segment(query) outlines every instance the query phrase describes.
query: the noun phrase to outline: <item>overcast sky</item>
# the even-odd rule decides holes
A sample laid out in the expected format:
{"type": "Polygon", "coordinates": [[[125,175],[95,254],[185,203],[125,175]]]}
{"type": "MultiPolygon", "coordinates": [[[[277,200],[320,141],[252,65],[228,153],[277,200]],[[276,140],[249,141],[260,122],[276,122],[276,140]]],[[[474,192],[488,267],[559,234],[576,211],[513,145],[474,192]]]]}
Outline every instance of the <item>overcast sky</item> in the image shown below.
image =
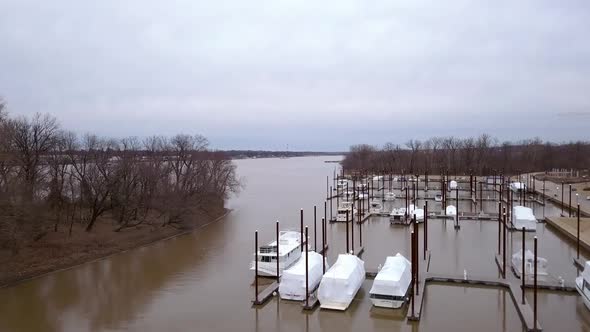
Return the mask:
{"type": "Polygon", "coordinates": [[[506,140],[537,136],[545,140],[589,139],[590,113],[590,1],[481,1],[363,0],[263,1],[223,0],[208,1],[190,0],[109,0],[91,1],[69,0],[0,0],[0,93],[13,115],[49,112],[58,117],[63,126],[76,131],[121,137],[126,136],[169,135],[180,132],[205,134],[216,148],[270,149],[311,150],[344,150],[354,143],[403,143],[409,139],[443,135],[469,136],[485,132],[506,140]]]}

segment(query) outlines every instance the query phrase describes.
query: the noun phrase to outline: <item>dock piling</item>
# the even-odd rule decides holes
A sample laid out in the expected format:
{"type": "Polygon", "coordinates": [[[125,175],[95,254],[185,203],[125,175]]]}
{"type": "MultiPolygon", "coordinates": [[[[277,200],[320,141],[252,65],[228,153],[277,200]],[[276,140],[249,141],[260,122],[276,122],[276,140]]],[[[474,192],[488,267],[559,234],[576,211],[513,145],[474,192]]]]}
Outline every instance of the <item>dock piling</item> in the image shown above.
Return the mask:
{"type": "Polygon", "coordinates": [[[571,219],[572,207],[571,203],[572,197],[572,186],[573,185],[569,184],[569,196],[568,211],[568,215],[571,219]]]}
{"type": "Polygon", "coordinates": [[[260,302],[258,300],[258,232],[256,229],[255,234],[255,303],[256,303],[260,302]]]}
{"type": "MultiPolygon", "coordinates": [[[[300,244],[301,252],[303,252],[304,237],[303,228],[303,209],[301,209],[300,212],[300,228],[301,240],[300,244]]],[[[305,242],[307,242],[307,238],[306,237],[305,242]]]]}
{"type": "MultiPolygon", "coordinates": [[[[308,242],[306,242],[305,249],[305,258],[306,276],[306,307],[310,306],[309,305],[309,279],[308,254],[309,248],[308,242]]],[[[308,236],[308,228],[306,225],[305,229],[305,233],[306,239],[308,236]]]]}
{"type": "Polygon", "coordinates": [[[579,260],[580,256],[580,205],[578,202],[577,207],[577,257],[579,260]]]}
{"type": "Polygon", "coordinates": [[[502,272],[504,279],[506,278],[506,234],[507,226],[506,221],[507,219],[505,210],[504,209],[503,220],[503,248],[502,253],[503,257],[502,268],[503,271],[502,272]]]}
{"type": "MultiPolygon", "coordinates": [[[[534,290],[533,299],[534,297],[533,304],[533,313],[534,329],[536,332],[537,328],[537,258],[537,236],[535,236],[534,239],[534,290]]],[[[523,258],[524,260],[524,255],[523,258]]]]}
{"type": "Polygon", "coordinates": [[[424,210],[424,241],[423,250],[424,260],[426,260],[426,255],[428,244],[428,201],[425,201],[424,210]]]}
{"type": "Polygon", "coordinates": [[[522,303],[524,306],[525,302],[525,276],[526,278],[525,265],[526,260],[525,257],[525,247],[526,231],[525,227],[522,227],[522,269],[521,273],[522,289],[522,303]]]}
{"type": "Polygon", "coordinates": [[[346,213],[346,251],[347,255],[350,251],[349,246],[349,210],[347,210],[346,213]]]}
{"type": "Polygon", "coordinates": [[[326,221],[323,217],[322,220],[322,251],[321,249],[322,256],[322,260],[323,274],[325,274],[325,254],[326,250],[325,239],[325,229],[326,221]]]}
{"type": "Polygon", "coordinates": [[[279,222],[277,219],[276,224],[276,242],[277,246],[276,259],[276,274],[277,282],[279,281],[280,275],[279,254],[280,256],[279,249],[279,222]]]}

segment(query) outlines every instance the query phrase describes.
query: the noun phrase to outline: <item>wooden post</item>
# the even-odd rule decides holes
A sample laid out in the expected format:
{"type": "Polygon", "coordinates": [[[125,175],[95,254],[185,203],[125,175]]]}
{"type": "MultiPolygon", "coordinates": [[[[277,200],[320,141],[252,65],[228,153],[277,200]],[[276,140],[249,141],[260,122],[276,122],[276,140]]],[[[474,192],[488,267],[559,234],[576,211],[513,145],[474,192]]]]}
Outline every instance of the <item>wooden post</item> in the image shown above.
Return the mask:
{"type": "Polygon", "coordinates": [[[317,211],[316,205],[314,205],[314,247],[313,245],[314,250],[317,250],[317,224],[316,226],[317,220],[317,214],[316,209],[317,211]]]}
{"type": "Polygon", "coordinates": [[[578,202],[577,207],[577,257],[579,260],[580,256],[580,206],[578,202]]]}
{"type": "Polygon", "coordinates": [[[362,241],[362,223],[359,223],[359,244],[361,248],[363,244],[362,241]]]}
{"type": "Polygon", "coordinates": [[[412,299],[412,309],[411,307],[412,313],[412,317],[416,316],[415,315],[415,308],[414,310],[415,304],[415,293],[414,289],[415,285],[415,267],[416,263],[414,259],[414,252],[415,240],[414,231],[412,231],[411,234],[411,276],[412,292],[412,296],[411,301],[412,299]]]}
{"type": "Polygon", "coordinates": [[[502,254],[501,253],[501,228],[502,210],[502,204],[500,201],[498,204],[499,209],[498,214],[498,255],[502,254]]]}
{"type": "Polygon", "coordinates": [[[561,215],[563,215],[564,209],[564,186],[562,182],[561,189],[561,215]]]}
{"type": "MultiPolygon", "coordinates": [[[[351,232],[351,249],[354,254],[354,227],[355,221],[354,206],[354,202],[353,200],[352,211],[352,215],[351,232]]],[[[360,216],[357,212],[357,218],[361,219],[360,218],[360,216]]]]}
{"type": "Polygon", "coordinates": [[[418,285],[419,281],[419,236],[419,230],[415,214],[413,214],[414,234],[415,240],[414,255],[414,259],[416,263],[416,267],[415,271],[416,275],[416,292],[418,295],[418,289],[419,289],[418,285]]]}
{"type": "Polygon", "coordinates": [[[569,184],[569,198],[568,211],[568,215],[571,219],[572,206],[571,204],[572,194],[572,186],[573,185],[569,184]]]}
{"type": "MultiPolygon", "coordinates": [[[[306,242],[305,249],[305,261],[306,275],[305,273],[306,281],[306,307],[309,307],[309,301],[308,303],[309,295],[309,270],[308,253],[309,249],[308,248],[308,242],[306,242]]],[[[306,239],[308,236],[308,228],[306,225],[305,229],[305,233],[306,239]]]]}
{"type": "Polygon", "coordinates": [[[279,222],[277,219],[276,224],[276,243],[277,247],[276,258],[276,272],[277,282],[279,281],[280,275],[280,268],[279,259],[280,255],[279,250],[280,246],[279,245],[279,222]]]}
{"type": "Polygon", "coordinates": [[[459,190],[457,185],[456,192],[456,223],[455,228],[458,229],[460,228],[459,221],[459,190]]]}
{"type": "Polygon", "coordinates": [[[483,182],[478,183],[480,184],[480,212],[483,212],[483,182]]]}
{"type": "Polygon", "coordinates": [[[347,254],[350,252],[349,245],[349,210],[346,210],[346,252],[347,254]]]}
{"type": "Polygon", "coordinates": [[[506,277],[506,234],[507,226],[506,222],[507,222],[506,218],[506,214],[504,211],[503,224],[503,251],[503,274],[504,280],[506,277]]]}
{"type": "MultiPolygon", "coordinates": [[[[304,237],[303,222],[303,209],[301,209],[300,212],[300,228],[301,240],[300,244],[301,252],[303,252],[304,237]]],[[[304,240],[307,241],[307,239],[304,240]]]]}
{"type": "Polygon", "coordinates": [[[258,232],[256,229],[255,234],[255,304],[258,304],[258,232]]]}
{"type": "Polygon", "coordinates": [[[327,197],[325,198],[330,199],[329,183],[329,176],[326,176],[326,185],[327,197]]]}
{"type": "Polygon", "coordinates": [[[543,199],[543,218],[545,218],[545,179],[543,179],[543,184],[542,191],[543,191],[542,195],[543,199]]]}
{"type": "Polygon", "coordinates": [[[534,320],[534,329],[536,332],[537,328],[537,236],[535,236],[534,239],[534,292],[533,296],[534,300],[533,308],[534,320]]]}
{"type": "MultiPolygon", "coordinates": [[[[334,219],[333,218],[333,204],[331,199],[330,201],[330,220],[334,219]]],[[[337,207],[339,204],[339,195],[338,190],[336,194],[337,196],[337,207]]]]}
{"type": "Polygon", "coordinates": [[[322,256],[322,260],[323,274],[325,274],[325,253],[326,251],[325,238],[326,222],[324,218],[322,218],[322,251],[321,249],[322,256]]]}
{"type": "Polygon", "coordinates": [[[526,232],[525,227],[522,227],[522,270],[521,274],[522,288],[522,303],[524,306],[525,302],[525,278],[526,274],[525,269],[525,263],[526,259],[525,258],[525,246],[526,232]]]}
{"type": "Polygon", "coordinates": [[[426,259],[426,255],[428,244],[428,236],[427,238],[428,232],[428,201],[425,201],[424,210],[424,243],[423,248],[424,260],[426,259]]]}
{"type": "Polygon", "coordinates": [[[324,204],[324,218],[322,219],[327,220],[327,201],[325,201],[324,204]]]}

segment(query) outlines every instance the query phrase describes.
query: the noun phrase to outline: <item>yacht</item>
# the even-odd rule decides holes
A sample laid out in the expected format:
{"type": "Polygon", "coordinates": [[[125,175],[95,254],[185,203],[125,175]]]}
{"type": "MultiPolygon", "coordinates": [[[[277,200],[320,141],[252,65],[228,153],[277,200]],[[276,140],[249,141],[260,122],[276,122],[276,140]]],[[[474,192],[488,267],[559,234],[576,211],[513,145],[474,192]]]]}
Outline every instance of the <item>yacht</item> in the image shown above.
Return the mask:
{"type": "Polygon", "coordinates": [[[317,297],[320,303],[320,308],[325,309],[340,310],[342,311],[347,309],[365,280],[365,275],[364,262],[354,255],[346,254],[340,254],[336,262],[322,277],[317,293],[317,297]]]}
{"type": "Polygon", "coordinates": [[[354,202],[344,201],[339,204],[340,205],[337,210],[337,214],[336,221],[341,222],[346,222],[347,220],[347,213],[348,215],[348,221],[351,221],[353,217],[353,213],[357,215],[357,210],[352,208],[354,202]]]}
{"type": "Polygon", "coordinates": [[[585,263],[585,269],[580,276],[576,278],[575,282],[576,284],[576,288],[578,292],[581,296],[586,307],[590,310],[590,261],[585,263]]]}
{"type": "MultiPolygon", "coordinates": [[[[279,234],[279,242],[278,244],[274,241],[265,246],[261,246],[258,250],[258,275],[261,276],[275,277],[277,274],[277,266],[276,262],[277,258],[277,251],[278,249],[279,267],[279,277],[283,271],[293,265],[301,257],[301,233],[294,231],[281,231],[279,234]]],[[[252,261],[250,269],[255,270],[255,262],[252,261]]]]}

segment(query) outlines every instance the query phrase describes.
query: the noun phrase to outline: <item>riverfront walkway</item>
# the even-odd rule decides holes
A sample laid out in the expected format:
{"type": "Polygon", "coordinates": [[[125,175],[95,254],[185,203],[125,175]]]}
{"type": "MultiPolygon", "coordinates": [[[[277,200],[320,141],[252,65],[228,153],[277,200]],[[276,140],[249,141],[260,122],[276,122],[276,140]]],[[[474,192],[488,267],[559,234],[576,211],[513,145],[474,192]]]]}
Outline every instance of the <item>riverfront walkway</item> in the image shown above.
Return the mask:
{"type": "MultiPolygon", "coordinates": [[[[575,242],[577,239],[577,217],[568,218],[570,217],[546,217],[545,219],[547,224],[549,224],[575,242]]],[[[590,218],[580,218],[580,246],[585,249],[590,251],[590,218]]]]}

